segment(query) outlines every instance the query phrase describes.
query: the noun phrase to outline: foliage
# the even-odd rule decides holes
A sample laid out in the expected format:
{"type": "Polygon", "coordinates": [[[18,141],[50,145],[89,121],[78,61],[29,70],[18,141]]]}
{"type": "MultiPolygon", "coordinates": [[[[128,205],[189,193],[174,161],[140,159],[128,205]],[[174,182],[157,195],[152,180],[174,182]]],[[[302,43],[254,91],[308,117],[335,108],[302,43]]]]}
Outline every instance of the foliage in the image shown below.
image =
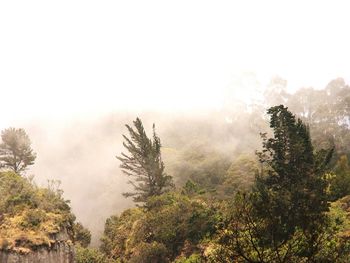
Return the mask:
{"type": "Polygon", "coordinates": [[[91,232],[86,228],[79,222],[78,223],[74,223],[73,227],[74,229],[74,239],[75,243],[80,245],[80,246],[84,248],[88,247],[91,241],[91,232]]]}
{"type": "Polygon", "coordinates": [[[146,262],[146,257],[153,262],[170,262],[180,255],[189,256],[195,252],[201,250],[199,244],[204,238],[212,236],[216,231],[216,225],[220,220],[220,216],[216,213],[216,209],[210,206],[204,201],[193,197],[190,199],[186,196],[176,193],[167,193],[162,195],[150,198],[147,203],[148,210],[137,208],[127,210],[118,217],[114,216],[107,220],[101,248],[108,256],[114,259],[118,259],[124,262],[146,262]]]}
{"type": "Polygon", "coordinates": [[[9,128],[2,131],[1,136],[2,142],[0,145],[0,163],[1,167],[5,169],[9,169],[16,173],[21,173],[26,170],[28,166],[33,165],[36,158],[36,155],[31,148],[31,143],[29,138],[24,129],[9,128]]]}
{"type": "Polygon", "coordinates": [[[331,158],[332,150],[331,152],[314,155],[308,128],[282,105],[269,108],[268,112],[271,116],[270,125],[274,133],[274,137],[269,139],[263,138],[263,151],[258,153],[261,163],[268,168],[258,176],[254,192],[256,197],[254,203],[258,218],[269,219],[269,225],[267,230],[271,235],[267,240],[277,242],[283,242],[291,237],[297,228],[310,234],[311,241],[315,238],[314,233],[316,234],[325,222],[325,212],[328,211],[328,206],[326,192],[326,183],[322,177],[325,172],[325,168],[331,158]]]}
{"type": "Polygon", "coordinates": [[[176,184],[179,186],[183,186],[190,180],[206,191],[211,192],[215,191],[218,186],[223,184],[227,170],[230,165],[230,161],[226,154],[224,154],[217,150],[209,147],[204,140],[204,142],[193,141],[188,143],[182,149],[170,151],[169,147],[166,152],[166,155],[170,170],[176,180],[176,184]],[[171,153],[173,155],[173,159],[169,159],[171,153]]]}
{"type": "Polygon", "coordinates": [[[137,223],[143,217],[144,213],[141,208],[134,208],[126,210],[119,216],[112,216],[106,220],[105,226],[104,233],[101,239],[101,245],[100,249],[110,258],[117,258],[123,261],[130,257],[130,248],[129,244],[130,242],[130,238],[133,234],[133,232],[137,223]]]}
{"type": "Polygon", "coordinates": [[[326,244],[335,237],[334,233],[327,233],[328,221],[327,213],[328,205],[326,191],[327,185],[323,178],[324,173],[332,153],[324,151],[314,154],[309,133],[307,127],[284,107],[284,105],[269,108],[268,112],[271,116],[270,126],[273,130],[273,138],[268,139],[263,134],[263,150],[257,154],[264,168],[262,173],[258,175],[252,193],[237,194],[229,213],[226,227],[221,231],[218,241],[219,245],[213,254],[216,261],[223,262],[235,261],[244,262],[333,262],[328,260],[334,254],[335,248],[326,244]]]}
{"type": "Polygon", "coordinates": [[[342,155],[337,162],[335,167],[333,171],[335,175],[331,178],[330,187],[330,192],[331,198],[332,200],[336,200],[350,194],[350,169],[348,159],[346,155],[342,155]]]}
{"type": "Polygon", "coordinates": [[[299,117],[310,126],[310,130],[316,149],[326,148],[335,145],[335,154],[337,157],[350,152],[350,135],[349,131],[350,125],[350,87],[345,83],[344,79],[339,78],[331,81],[324,89],[304,88],[300,89],[293,94],[286,94],[285,89],[274,89],[270,95],[265,98],[265,103],[270,106],[280,104],[286,105],[299,117]]]}
{"type": "Polygon", "coordinates": [[[254,183],[255,177],[258,171],[258,163],[253,157],[246,155],[240,155],[231,165],[227,171],[224,182],[221,187],[223,191],[225,196],[231,197],[235,193],[239,191],[250,191],[254,183]]]}
{"type": "Polygon", "coordinates": [[[252,204],[251,195],[237,194],[235,199],[226,210],[226,226],[219,233],[216,241],[211,250],[207,256],[209,262],[310,262],[347,262],[350,255],[350,242],[349,238],[350,228],[350,198],[347,197],[331,204],[330,212],[327,213],[329,222],[323,230],[314,241],[317,249],[311,258],[308,252],[310,244],[309,239],[309,235],[305,232],[297,229],[289,239],[282,243],[269,243],[263,242],[266,229],[266,220],[258,220],[254,211],[252,204]]]}
{"type": "Polygon", "coordinates": [[[203,262],[203,258],[200,254],[196,253],[193,254],[188,257],[182,257],[178,259],[175,260],[174,263],[199,263],[203,262]]]}
{"type": "Polygon", "coordinates": [[[20,176],[12,172],[0,172],[0,179],[0,249],[21,251],[26,252],[41,246],[50,246],[55,241],[55,237],[60,234],[66,235],[67,240],[72,239],[73,235],[73,224],[75,217],[71,212],[67,201],[62,198],[61,192],[46,188],[40,188],[36,186],[27,179],[20,176]]]}
{"type": "Polygon", "coordinates": [[[79,245],[76,246],[75,261],[77,263],[113,263],[113,261],[106,258],[106,256],[101,252],[97,249],[93,248],[82,247],[79,245]]]}
{"type": "Polygon", "coordinates": [[[168,252],[167,249],[164,244],[154,241],[150,242],[141,242],[136,245],[133,251],[132,257],[130,258],[129,262],[132,263],[159,263],[168,262],[169,260],[167,257],[168,252]]]}
{"type": "Polygon", "coordinates": [[[188,180],[184,186],[182,187],[182,191],[180,192],[184,195],[188,195],[186,196],[192,197],[197,195],[201,195],[207,192],[205,190],[200,188],[198,184],[194,183],[192,180],[188,180]]]}
{"type": "Polygon", "coordinates": [[[135,131],[130,125],[126,125],[130,135],[130,140],[127,136],[123,135],[125,141],[123,144],[130,154],[128,155],[122,152],[121,157],[116,158],[122,162],[121,166],[123,173],[130,177],[135,178],[128,182],[133,185],[135,191],[133,192],[124,193],[124,196],[129,197],[133,197],[134,202],[143,203],[150,197],[161,194],[173,186],[172,177],[164,173],[164,164],[161,157],[161,143],[159,138],[155,132],[155,125],[153,125],[153,140],[148,138],[141,121],[138,117],[133,123],[135,127],[135,131]]]}

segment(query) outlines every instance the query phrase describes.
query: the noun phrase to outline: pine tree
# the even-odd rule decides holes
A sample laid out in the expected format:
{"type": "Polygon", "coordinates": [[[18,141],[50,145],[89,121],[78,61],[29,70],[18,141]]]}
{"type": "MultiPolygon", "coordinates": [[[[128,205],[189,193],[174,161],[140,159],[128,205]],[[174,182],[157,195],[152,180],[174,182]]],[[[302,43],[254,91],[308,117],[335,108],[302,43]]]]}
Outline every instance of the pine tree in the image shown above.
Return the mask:
{"type": "Polygon", "coordinates": [[[153,139],[148,138],[141,121],[138,117],[133,123],[135,127],[135,129],[126,124],[130,137],[123,135],[125,142],[123,142],[123,146],[128,150],[129,154],[121,153],[121,156],[116,158],[122,162],[120,166],[124,174],[134,179],[128,181],[134,188],[134,192],[122,193],[126,197],[132,197],[134,202],[139,203],[145,203],[149,197],[160,195],[165,192],[170,188],[173,187],[172,178],[164,172],[164,164],[161,157],[161,142],[155,131],[155,126],[153,123],[153,139]]]}
{"type": "Polygon", "coordinates": [[[295,117],[284,105],[272,107],[268,110],[268,114],[271,115],[270,126],[273,130],[273,138],[266,139],[266,134],[263,135],[263,151],[258,153],[259,158],[262,164],[265,169],[257,178],[255,189],[255,193],[257,197],[254,204],[258,218],[266,219],[268,236],[267,237],[268,242],[282,242],[289,239],[297,230],[303,231],[310,239],[310,250],[308,253],[312,253],[313,245],[326,221],[326,212],[329,206],[326,193],[326,183],[322,177],[334,150],[314,153],[313,147],[311,141],[308,128],[299,118],[297,121],[295,117]]]}
{"type": "Polygon", "coordinates": [[[2,131],[1,136],[2,142],[0,145],[0,162],[1,168],[5,169],[9,169],[17,173],[21,173],[26,170],[28,166],[33,165],[36,158],[36,154],[33,151],[31,147],[31,142],[29,138],[24,129],[9,128],[2,131]]]}

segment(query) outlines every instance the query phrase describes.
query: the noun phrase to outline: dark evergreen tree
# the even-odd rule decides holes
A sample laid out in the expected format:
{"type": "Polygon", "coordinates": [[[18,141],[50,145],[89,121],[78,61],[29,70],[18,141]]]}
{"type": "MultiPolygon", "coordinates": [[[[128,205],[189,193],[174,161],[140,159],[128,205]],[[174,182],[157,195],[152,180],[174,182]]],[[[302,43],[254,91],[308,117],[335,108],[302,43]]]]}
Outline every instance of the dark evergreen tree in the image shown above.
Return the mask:
{"type": "Polygon", "coordinates": [[[321,233],[326,221],[326,216],[329,206],[326,192],[327,184],[323,177],[326,167],[332,155],[333,150],[314,153],[313,147],[311,141],[308,128],[299,118],[297,121],[295,117],[284,105],[272,107],[268,110],[268,114],[271,115],[270,126],[273,130],[273,137],[268,139],[263,134],[263,151],[258,153],[260,160],[264,167],[262,172],[257,178],[255,189],[255,197],[254,205],[257,217],[263,219],[267,219],[266,234],[266,242],[284,242],[290,238],[298,229],[308,236],[310,245],[305,253],[310,255],[314,253],[313,251],[319,235],[321,233]]]}
{"type": "Polygon", "coordinates": [[[141,121],[138,117],[133,123],[135,127],[135,129],[126,124],[126,126],[130,134],[130,138],[124,135],[125,142],[123,144],[128,151],[130,155],[123,153],[118,157],[116,158],[122,162],[120,166],[122,169],[123,173],[134,179],[128,181],[134,188],[134,192],[129,192],[122,194],[127,197],[133,197],[134,202],[146,202],[149,197],[160,195],[173,186],[172,177],[168,175],[164,172],[164,164],[161,157],[161,142],[155,131],[155,125],[153,125],[153,139],[148,138],[141,121]]]}
{"type": "Polygon", "coordinates": [[[328,183],[325,176],[325,171],[334,150],[314,152],[309,133],[309,128],[298,119],[281,104],[269,109],[267,113],[271,116],[270,126],[273,130],[273,138],[267,138],[267,134],[262,134],[263,140],[263,150],[257,153],[261,163],[261,171],[257,174],[255,183],[252,192],[238,193],[228,211],[230,211],[226,228],[220,233],[219,238],[220,249],[216,253],[216,262],[304,262],[335,262],[336,249],[329,246],[330,242],[335,236],[329,226],[327,194],[328,183]]]}
{"type": "Polygon", "coordinates": [[[9,169],[17,173],[21,173],[26,170],[29,165],[33,165],[36,158],[36,154],[33,151],[31,147],[31,142],[29,138],[24,129],[9,128],[2,131],[1,136],[2,142],[0,145],[0,164],[3,169],[9,169]]]}

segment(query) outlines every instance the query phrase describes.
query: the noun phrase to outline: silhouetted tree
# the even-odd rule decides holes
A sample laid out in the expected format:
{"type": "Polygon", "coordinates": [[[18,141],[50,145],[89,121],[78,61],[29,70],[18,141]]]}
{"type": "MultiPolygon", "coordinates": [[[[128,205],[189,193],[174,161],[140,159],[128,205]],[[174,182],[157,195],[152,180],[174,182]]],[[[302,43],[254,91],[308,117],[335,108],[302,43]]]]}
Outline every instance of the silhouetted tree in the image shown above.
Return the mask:
{"type": "Polygon", "coordinates": [[[0,145],[0,161],[1,167],[5,169],[9,169],[17,173],[20,173],[26,170],[28,166],[33,165],[36,158],[36,153],[34,153],[31,147],[31,142],[29,138],[24,129],[9,128],[2,131],[1,136],[2,142],[0,145]]]}
{"type": "Polygon", "coordinates": [[[120,166],[124,174],[134,179],[128,181],[134,188],[134,192],[129,192],[122,194],[127,197],[133,197],[134,202],[146,202],[149,197],[160,195],[173,186],[172,177],[168,175],[164,172],[164,164],[161,157],[161,142],[155,131],[155,125],[153,125],[153,139],[148,139],[141,120],[138,118],[133,122],[135,129],[126,124],[126,126],[130,134],[130,138],[124,135],[125,142],[123,144],[130,154],[128,155],[122,152],[120,157],[116,158],[122,162],[120,166]]]}

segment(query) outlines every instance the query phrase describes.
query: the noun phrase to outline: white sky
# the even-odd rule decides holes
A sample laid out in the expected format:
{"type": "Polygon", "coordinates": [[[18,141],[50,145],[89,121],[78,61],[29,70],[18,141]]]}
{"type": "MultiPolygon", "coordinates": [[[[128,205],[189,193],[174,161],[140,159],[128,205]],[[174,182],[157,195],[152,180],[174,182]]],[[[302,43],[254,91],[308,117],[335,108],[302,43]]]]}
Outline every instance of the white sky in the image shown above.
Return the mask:
{"type": "MultiPolygon", "coordinates": [[[[204,108],[221,108],[227,88],[238,89],[236,78],[245,72],[255,72],[261,86],[266,86],[271,77],[278,75],[286,79],[290,89],[306,86],[324,87],[331,79],[338,77],[350,78],[350,19],[347,1],[220,1],[76,1],[72,0],[66,1],[0,1],[0,127],[7,126],[15,119],[29,120],[36,117],[64,118],[69,115],[85,115],[101,113],[119,109],[196,110],[204,108]]],[[[238,92],[247,95],[248,89],[242,89],[238,92]]]]}

